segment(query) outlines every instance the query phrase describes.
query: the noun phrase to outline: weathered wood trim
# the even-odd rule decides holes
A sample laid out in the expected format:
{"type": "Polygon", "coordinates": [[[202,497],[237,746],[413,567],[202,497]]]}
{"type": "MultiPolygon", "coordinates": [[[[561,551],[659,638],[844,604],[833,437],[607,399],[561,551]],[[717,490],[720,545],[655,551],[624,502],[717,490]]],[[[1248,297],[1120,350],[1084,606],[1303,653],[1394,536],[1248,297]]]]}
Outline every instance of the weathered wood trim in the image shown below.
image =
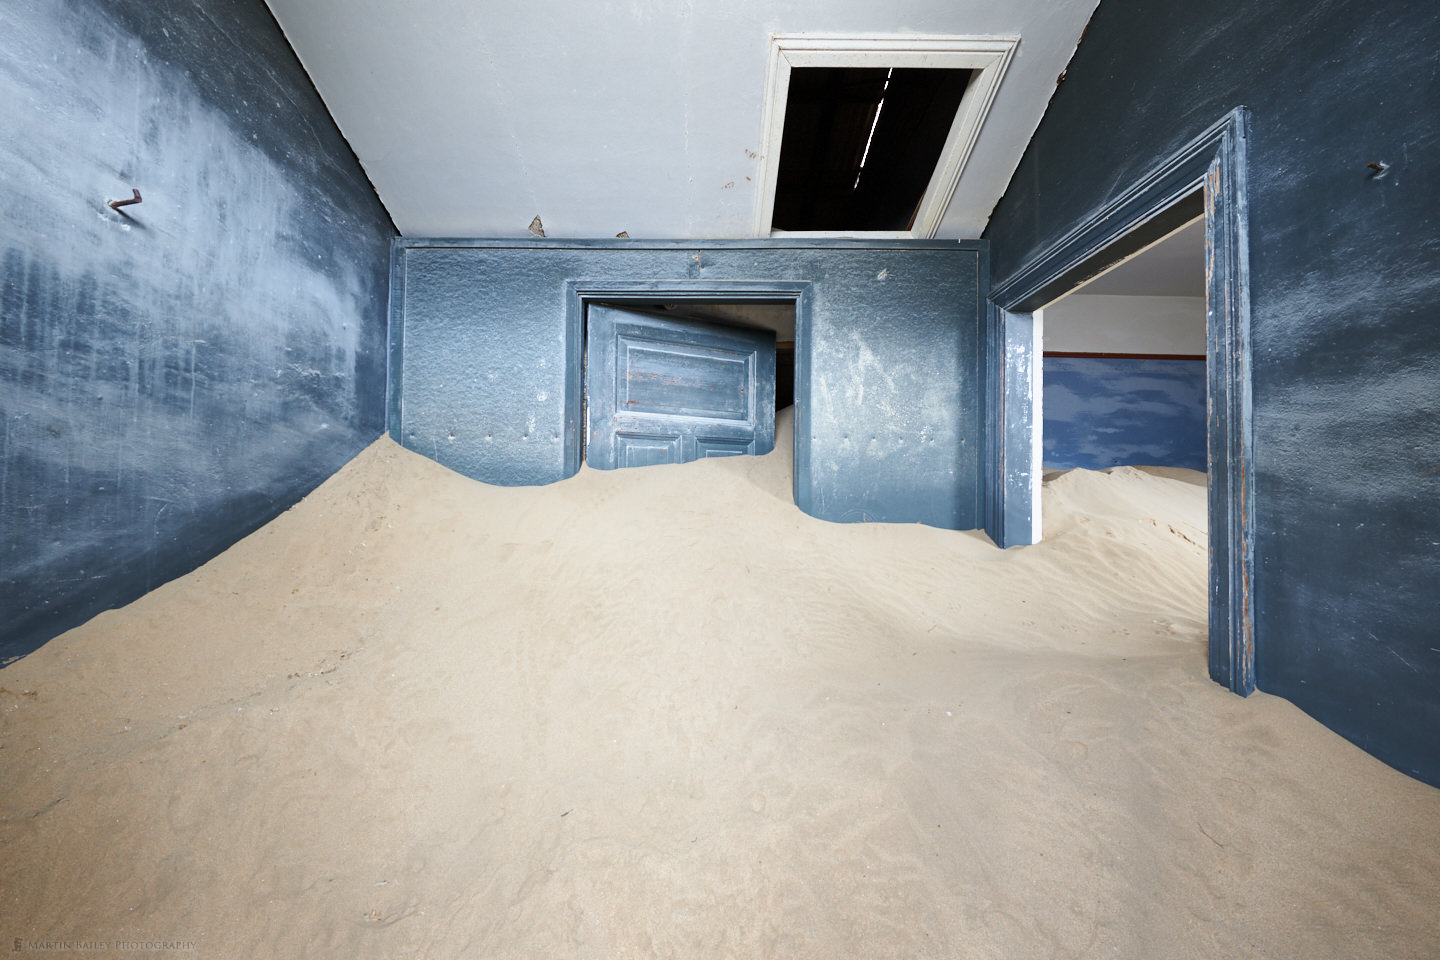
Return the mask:
{"type": "Polygon", "coordinates": [[[1039,309],[1205,212],[1198,194],[1212,161],[1235,129],[1244,127],[1244,108],[1238,108],[1207,128],[1163,163],[1144,176],[992,289],[992,297],[1002,308],[1012,312],[1028,312],[1039,309]]]}
{"type": "Polygon", "coordinates": [[[398,443],[402,442],[403,420],[403,342],[405,326],[404,319],[404,274],[406,262],[404,246],[392,240],[390,252],[388,301],[387,312],[387,373],[386,428],[391,439],[398,443]]]}
{"type": "Polygon", "coordinates": [[[1255,690],[1254,577],[1254,491],[1252,370],[1248,246],[1247,169],[1247,115],[1237,109],[1217,144],[1205,178],[1207,273],[1207,334],[1210,410],[1206,421],[1209,432],[1210,608],[1210,671],[1212,678],[1244,696],[1255,690]]]}
{"type": "MultiPolygon", "coordinates": [[[[994,288],[991,295],[998,312],[1025,313],[1038,309],[1198,215],[1195,198],[1201,195],[1207,224],[1207,323],[1210,564],[1209,575],[1209,670],[1212,678],[1242,696],[1255,689],[1254,579],[1254,484],[1246,156],[1248,112],[1238,106],[994,288]]],[[[987,487],[1005,499],[1022,494],[1009,480],[1014,467],[999,456],[988,462],[987,487]]],[[[1001,437],[1021,426],[1013,421],[1027,412],[1002,405],[992,409],[986,436],[1001,437]]],[[[1002,387],[1030,357],[990,354],[992,377],[1002,387]]],[[[1013,538],[1008,525],[1012,505],[1000,503],[986,512],[999,528],[990,535],[1003,545],[1013,538]]],[[[987,349],[1005,351],[1013,349],[1001,330],[992,329],[987,349]]]]}
{"type": "Polygon", "coordinates": [[[983,515],[986,533],[1001,548],[1032,544],[1039,541],[1038,465],[1033,452],[1033,437],[1040,427],[1037,415],[1039,385],[1035,377],[1035,335],[1033,314],[1005,312],[991,302],[987,310],[984,361],[986,365],[986,474],[980,486],[987,493],[983,515]]]}

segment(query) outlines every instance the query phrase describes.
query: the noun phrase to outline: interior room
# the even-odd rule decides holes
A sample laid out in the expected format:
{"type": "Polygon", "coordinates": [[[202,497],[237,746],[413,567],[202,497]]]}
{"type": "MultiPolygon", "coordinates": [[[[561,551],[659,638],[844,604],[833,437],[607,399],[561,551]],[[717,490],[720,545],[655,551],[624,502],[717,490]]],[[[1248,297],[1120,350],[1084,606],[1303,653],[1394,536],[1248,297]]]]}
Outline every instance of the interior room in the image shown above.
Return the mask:
{"type": "Polygon", "coordinates": [[[1206,471],[1206,338],[1204,221],[1200,218],[1045,307],[1040,319],[1042,346],[1042,466],[1045,471],[1135,465],[1206,471]]]}
{"type": "Polygon", "coordinates": [[[1406,2],[1152,4],[1135,0],[500,4],[470,0],[59,0],[0,12],[0,241],[0,936],[18,952],[278,956],[1424,957],[1440,942],[1440,495],[1440,179],[1440,15],[1406,2]]]}

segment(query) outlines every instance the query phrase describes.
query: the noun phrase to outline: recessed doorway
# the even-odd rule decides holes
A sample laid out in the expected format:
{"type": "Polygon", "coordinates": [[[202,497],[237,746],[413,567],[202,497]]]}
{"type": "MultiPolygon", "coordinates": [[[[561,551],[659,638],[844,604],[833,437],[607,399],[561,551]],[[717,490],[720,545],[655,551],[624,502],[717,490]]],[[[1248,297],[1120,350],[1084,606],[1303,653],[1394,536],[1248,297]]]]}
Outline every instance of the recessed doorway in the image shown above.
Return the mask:
{"type": "Polygon", "coordinates": [[[789,336],[788,383],[793,402],[794,304],[744,303],[612,303],[593,301],[586,305],[585,390],[585,463],[594,468],[607,469],[687,462],[698,459],[769,453],[774,447],[778,376],[777,337],[789,336]]]}
{"type": "MultiPolygon", "coordinates": [[[[765,451],[773,447],[774,414],[787,406],[793,407],[794,497],[801,504],[801,478],[808,474],[808,450],[803,431],[808,414],[806,390],[808,368],[806,361],[813,293],[809,281],[743,281],[652,280],[646,281],[572,281],[567,284],[567,313],[571,348],[566,392],[567,430],[574,440],[569,459],[571,473],[590,459],[590,313],[596,307],[622,308],[688,324],[701,324],[768,339],[772,360],[764,361],[773,386],[763,401],[757,392],[754,408],[757,414],[767,406],[771,437],[765,451]]],[[[725,455],[722,450],[707,455],[725,455]]]]}

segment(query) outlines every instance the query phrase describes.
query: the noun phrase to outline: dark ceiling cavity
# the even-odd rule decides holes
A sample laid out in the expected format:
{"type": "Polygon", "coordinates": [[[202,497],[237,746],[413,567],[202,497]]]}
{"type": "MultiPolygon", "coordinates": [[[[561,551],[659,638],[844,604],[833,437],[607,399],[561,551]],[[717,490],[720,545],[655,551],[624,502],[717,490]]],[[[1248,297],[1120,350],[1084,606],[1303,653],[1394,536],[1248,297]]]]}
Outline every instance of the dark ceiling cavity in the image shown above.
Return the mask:
{"type": "Polygon", "coordinates": [[[911,229],[966,89],[975,71],[960,69],[842,68],[796,68],[791,71],[772,222],[773,229],[795,231],[902,231],[911,229]]]}

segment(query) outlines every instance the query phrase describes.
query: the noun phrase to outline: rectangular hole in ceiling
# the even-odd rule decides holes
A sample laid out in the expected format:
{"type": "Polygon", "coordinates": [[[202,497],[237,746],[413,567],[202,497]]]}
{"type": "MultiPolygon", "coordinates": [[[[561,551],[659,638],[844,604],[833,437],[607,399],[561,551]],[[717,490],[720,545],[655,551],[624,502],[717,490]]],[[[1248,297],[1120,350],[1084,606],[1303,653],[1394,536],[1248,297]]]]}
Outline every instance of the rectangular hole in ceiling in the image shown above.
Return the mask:
{"type": "Polygon", "coordinates": [[[910,229],[938,162],[965,91],[976,71],[961,69],[858,67],[795,68],[790,74],[772,222],[774,229],[794,231],[901,231],[910,229]]]}

